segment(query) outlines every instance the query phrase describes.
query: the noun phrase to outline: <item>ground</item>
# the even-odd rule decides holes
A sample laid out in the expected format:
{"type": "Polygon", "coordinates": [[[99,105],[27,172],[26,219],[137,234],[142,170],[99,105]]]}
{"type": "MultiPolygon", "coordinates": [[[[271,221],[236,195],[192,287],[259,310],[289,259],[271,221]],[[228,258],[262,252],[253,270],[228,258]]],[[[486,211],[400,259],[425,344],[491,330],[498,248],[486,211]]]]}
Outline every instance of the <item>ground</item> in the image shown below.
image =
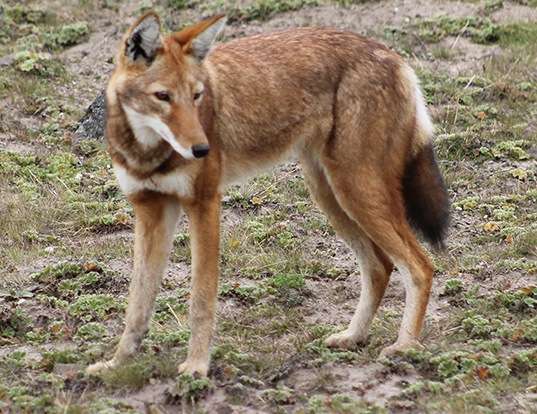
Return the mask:
{"type": "Polygon", "coordinates": [[[0,387],[0,412],[121,413],[125,412],[308,413],[439,412],[456,413],[537,412],[537,176],[537,1],[530,0],[445,1],[261,0],[226,1],[170,0],[121,1],[117,0],[60,0],[28,1],[0,0],[0,387]],[[120,335],[132,262],[132,210],[116,185],[102,139],[79,140],[74,133],[78,120],[106,83],[119,37],[138,14],[152,6],[163,15],[164,26],[171,31],[220,10],[231,17],[223,40],[292,26],[315,25],[334,26],[377,38],[403,55],[416,68],[436,126],[435,148],[452,199],[452,223],[446,252],[432,255],[437,272],[423,336],[424,348],[389,359],[377,359],[381,349],[395,340],[402,313],[404,294],[398,273],[394,274],[367,344],[349,351],[329,350],[322,340],[347,324],[357,304],[361,278],[355,259],[308,197],[298,165],[291,162],[226,193],[223,212],[222,271],[218,320],[209,379],[178,377],[176,367],[184,358],[188,334],[189,238],[186,223],[181,222],[150,330],[139,356],[128,365],[97,379],[84,375],[85,365],[111,355],[120,335]]]}

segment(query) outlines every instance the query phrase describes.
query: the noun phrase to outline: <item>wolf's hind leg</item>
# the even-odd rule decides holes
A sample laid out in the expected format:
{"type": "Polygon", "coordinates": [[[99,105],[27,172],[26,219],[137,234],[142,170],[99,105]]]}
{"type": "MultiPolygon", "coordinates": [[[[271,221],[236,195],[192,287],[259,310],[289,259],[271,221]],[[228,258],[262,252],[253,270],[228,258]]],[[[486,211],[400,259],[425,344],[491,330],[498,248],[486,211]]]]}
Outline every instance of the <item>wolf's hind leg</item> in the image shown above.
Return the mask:
{"type": "Polygon", "coordinates": [[[330,183],[338,202],[346,213],[355,220],[368,236],[396,266],[402,275],[406,293],[404,314],[396,343],[383,350],[381,354],[386,355],[405,350],[411,347],[419,346],[419,339],[431,290],[433,270],[431,263],[421,247],[406,218],[404,204],[398,189],[398,183],[394,181],[390,187],[382,177],[382,166],[375,169],[370,166],[341,165],[329,161],[325,163],[330,183]],[[366,190],[358,191],[362,183],[367,183],[366,190]]]}
{"type": "Polygon", "coordinates": [[[387,257],[368,237],[355,221],[351,219],[339,205],[327,180],[324,171],[316,160],[304,157],[302,161],[306,182],[314,199],[321,209],[328,217],[330,222],[339,236],[351,247],[357,257],[360,266],[362,283],[359,302],[348,328],[343,331],[330,336],[326,341],[327,345],[333,347],[349,348],[366,341],[370,325],[384,294],[393,266],[391,262],[387,257]]]}
{"type": "Polygon", "coordinates": [[[383,296],[393,268],[391,261],[366,237],[362,237],[360,249],[353,248],[357,256],[360,266],[361,278],[362,282],[359,302],[351,321],[347,329],[341,332],[332,335],[325,340],[326,345],[331,347],[348,348],[352,347],[357,343],[365,343],[370,325],[379,306],[383,296]]]}
{"type": "Polygon", "coordinates": [[[120,365],[137,351],[146,332],[152,315],[155,299],[160,287],[160,283],[166,266],[173,239],[173,235],[180,212],[178,201],[170,197],[154,193],[150,193],[133,199],[136,220],[135,229],[134,270],[129,290],[128,306],[126,312],[126,325],[114,357],[109,361],[102,361],[87,367],[88,374],[95,374],[120,365]]]}

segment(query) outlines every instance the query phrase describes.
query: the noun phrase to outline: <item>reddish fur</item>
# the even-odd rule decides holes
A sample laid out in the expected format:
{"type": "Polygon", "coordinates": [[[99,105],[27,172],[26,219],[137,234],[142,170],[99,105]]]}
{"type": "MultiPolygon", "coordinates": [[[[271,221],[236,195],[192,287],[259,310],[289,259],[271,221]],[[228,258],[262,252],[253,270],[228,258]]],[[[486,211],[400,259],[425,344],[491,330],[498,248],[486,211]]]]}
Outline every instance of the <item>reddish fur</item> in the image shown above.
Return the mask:
{"type": "MultiPolygon", "coordinates": [[[[188,359],[182,369],[193,371],[207,371],[202,359],[208,359],[208,343],[213,324],[218,270],[218,223],[220,190],[226,183],[247,175],[261,166],[272,165],[292,150],[300,156],[312,194],[339,234],[354,247],[364,249],[363,261],[370,268],[375,310],[380,302],[395,262],[406,266],[419,293],[415,302],[416,310],[410,317],[408,332],[400,335],[401,347],[419,336],[430,291],[433,269],[417,240],[407,220],[402,184],[409,163],[424,147],[423,134],[416,122],[415,90],[403,73],[407,68],[399,56],[379,43],[351,33],[328,29],[304,28],[235,40],[216,47],[202,65],[191,56],[192,39],[221,19],[217,16],[164,38],[153,64],[130,63],[120,50],[117,67],[109,83],[107,136],[113,162],[124,167],[134,177],[145,178],[164,173],[179,172],[194,179],[192,194],[174,199],[187,210],[193,233],[193,299],[191,320],[193,333],[188,359]],[[171,104],[170,114],[162,117],[175,135],[183,137],[185,146],[205,140],[210,144],[210,154],[201,160],[185,161],[165,141],[149,151],[136,142],[121,105],[127,102],[141,112],[154,113],[159,106],[147,96],[147,89],[156,81],[183,98],[171,104]],[[187,103],[195,81],[205,83],[205,98],[198,108],[187,103]]],[[[143,211],[138,220],[159,223],[158,214],[161,196],[146,192],[130,196],[138,211],[143,211]],[[147,208],[141,209],[140,203],[147,203],[147,208]]]]}

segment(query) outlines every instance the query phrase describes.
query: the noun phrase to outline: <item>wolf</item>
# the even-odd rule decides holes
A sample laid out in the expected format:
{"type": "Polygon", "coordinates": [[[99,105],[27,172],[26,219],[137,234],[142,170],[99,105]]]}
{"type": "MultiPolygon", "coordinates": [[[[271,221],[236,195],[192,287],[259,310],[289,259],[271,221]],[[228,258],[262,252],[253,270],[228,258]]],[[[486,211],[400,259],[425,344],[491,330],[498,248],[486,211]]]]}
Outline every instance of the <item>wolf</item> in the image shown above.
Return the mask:
{"type": "Polygon", "coordinates": [[[191,333],[186,361],[179,366],[179,371],[201,376],[208,374],[210,341],[213,334],[218,289],[221,197],[227,186],[293,156],[299,159],[309,191],[338,234],[355,253],[361,269],[361,291],[356,311],[346,329],[325,339],[329,347],[349,348],[366,341],[371,323],[395,266],[402,276],[406,293],[404,313],[396,342],[380,352],[384,356],[419,345],[419,338],[430,294],[434,270],[416,235],[420,234],[434,247],[442,247],[449,224],[449,199],[432,147],[433,128],[415,73],[401,57],[382,44],[350,32],[326,28],[298,28],[237,39],[212,46],[227,21],[223,15],[211,17],[177,32],[162,36],[158,14],[149,11],[132,25],[122,40],[107,89],[107,117],[106,132],[108,148],[119,185],[133,207],[135,215],[134,267],[129,294],[125,328],[113,358],[90,365],[86,371],[93,375],[121,365],[136,352],[148,327],[180,213],[186,212],[191,235],[192,273],[189,318],[191,333]]]}

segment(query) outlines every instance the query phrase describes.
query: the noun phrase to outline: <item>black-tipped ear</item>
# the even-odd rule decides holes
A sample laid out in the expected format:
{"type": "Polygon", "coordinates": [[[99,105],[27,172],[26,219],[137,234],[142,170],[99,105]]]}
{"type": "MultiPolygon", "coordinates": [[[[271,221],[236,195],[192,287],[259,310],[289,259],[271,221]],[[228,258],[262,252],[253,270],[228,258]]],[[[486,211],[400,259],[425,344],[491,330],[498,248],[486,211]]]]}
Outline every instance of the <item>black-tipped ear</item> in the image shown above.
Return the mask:
{"type": "Polygon", "coordinates": [[[125,50],[125,54],[129,60],[135,62],[144,61],[147,63],[151,63],[155,57],[157,50],[161,47],[160,32],[160,22],[158,16],[153,13],[148,13],[140,18],[132,27],[126,41],[125,50]]]}

